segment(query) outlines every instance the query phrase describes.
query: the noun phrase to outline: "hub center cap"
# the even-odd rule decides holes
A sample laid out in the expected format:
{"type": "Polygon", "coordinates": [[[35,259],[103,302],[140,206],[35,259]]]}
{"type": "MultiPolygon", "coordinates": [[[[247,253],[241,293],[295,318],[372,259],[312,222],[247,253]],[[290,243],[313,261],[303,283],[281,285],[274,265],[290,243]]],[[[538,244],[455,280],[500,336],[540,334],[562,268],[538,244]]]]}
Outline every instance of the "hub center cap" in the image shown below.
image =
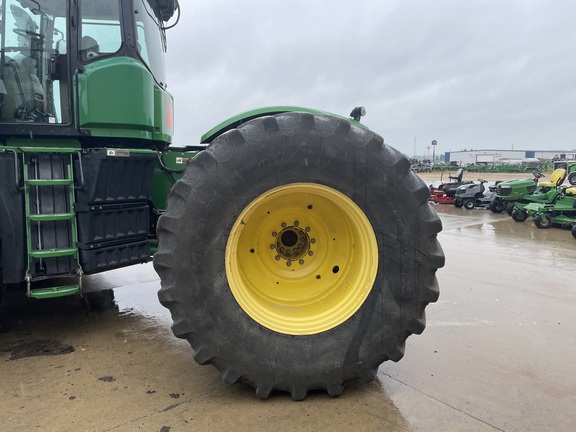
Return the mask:
{"type": "Polygon", "coordinates": [[[310,238],[308,234],[309,228],[303,229],[296,225],[283,228],[276,236],[276,251],[281,258],[292,261],[298,260],[307,254],[310,246],[310,238]]]}

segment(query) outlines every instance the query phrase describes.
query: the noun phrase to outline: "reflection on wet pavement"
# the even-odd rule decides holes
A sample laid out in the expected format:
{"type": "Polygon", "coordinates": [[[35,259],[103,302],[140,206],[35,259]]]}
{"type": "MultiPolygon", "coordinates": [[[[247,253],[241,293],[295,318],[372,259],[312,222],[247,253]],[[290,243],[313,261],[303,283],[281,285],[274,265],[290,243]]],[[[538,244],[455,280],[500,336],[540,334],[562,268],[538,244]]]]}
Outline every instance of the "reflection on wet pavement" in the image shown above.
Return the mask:
{"type": "Polygon", "coordinates": [[[342,397],[332,399],[324,392],[312,392],[304,402],[295,403],[288,394],[276,393],[264,401],[257,398],[252,388],[244,385],[227,386],[223,384],[219,373],[211,366],[200,366],[195,363],[188,343],[172,337],[170,313],[158,303],[159,280],[150,264],[85,277],[84,286],[89,291],[116,288],[112,291],[95,292],[82,298],[63,298],[5,306],[0,309],[0,321],[6,331],[0,335],[0,352],[2,384],[0,393],[3,403],[0,420],[3,430],[29,430],[36,428],[47,431],[222,430],[270,431],[272,425],[275,430],[303,430],[408,431],[409,427],[385,392],[379,379],[368,385],[357,383],[350,384],[342,397]],[[29,355],[14,357],[14,352],[23,352],[21,347],[27,347],[29,355]]]}
{"type": "Polygon", "coordinates": [[[439,237],[446,256],[446,267],[438,272],[441,293],[439,301],[427,307],[427,327],[422,336],[408,338],[405,358],[400,363],[385,363],[380,368],[384,388],[416,431],[573,431],[576,423],[576,375],[568,372],[576,362],[576,350],[574,343],[576,292],[572,271],[576,257],[576,242],[569,231],[558,228],[543,230],[537,228],[529,221],[517,224],[506,213],[494,214],[488,210],[467,210],[439,204],[436,208],[442,219],[444,230],[439,237]]]}
{"type": "Polygon", "coordinates": [[[377,380],[370,384],[352,383],[340,398],[329,398],[324,392],[312,393],[304,402],[294,403],[288,395],[279,393],[264,401],[257,399],[252,388],[242,385],[226,386],[213,366],[197,366],[187,342],[172,337],[170,314],[157,301],[158,279],[150,263],[84,278],[87,291],[114,289],[80,299],[67,298],[5,306],[0,309],[0,357],[3,362],[0,422],[6,430],[29,430],[33,428],[58,431],[209,430],[258,430],[451,431],[572,431],[576,420],[576,375],[571,373],[576,363],[574,341],[576,293],[572,271],[576,257],[576,242],[567,229],[538,230],[530,222],[516,223],[505,214],[494,214],[487,210],[467,210],[435,205],[445,227],[439,238],[446,255],[446,267],[437,272],[442,294],[438,302],[427,307],[427,328],[422,335],[408,338],[405,357],[399,363],[385,362],[380,368],[377,380]]]}

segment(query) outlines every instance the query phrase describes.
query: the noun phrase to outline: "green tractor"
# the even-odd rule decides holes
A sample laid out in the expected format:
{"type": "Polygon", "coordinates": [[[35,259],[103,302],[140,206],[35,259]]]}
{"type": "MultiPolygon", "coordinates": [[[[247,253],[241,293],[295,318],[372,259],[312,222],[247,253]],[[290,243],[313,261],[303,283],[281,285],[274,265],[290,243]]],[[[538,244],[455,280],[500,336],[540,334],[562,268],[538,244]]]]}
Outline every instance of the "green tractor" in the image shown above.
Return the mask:
{"type": "Polygon", "coordinates": [[[258,396],[266,399],[273,390],[288,391],[295,400],[303,399],[311,389],[323,389],[335,397],[350,380],[372,381],[381,362],[402,358],[407,337],[425,330],[425,307],[439,298],[436,270],[444,265],[444,254],[436,238],[442,227],[440,219],[428,203],[429,189],[411,170],[408,159],[359,122],[364,109],[355,109],[349,118],[305,108],[275,107],[243,113],[212,128],[196,145],[173,147],[173,97],[167,92],[164,66],[165,32],[179,16],[178,0],[1,0],[0,29],[0,289],[19,290],[33,300],[81,294],[84,275],[151,261],[161,278],[159,301],[172,312],[174,334],[191,342],[196,362],[215,365],[229,385],[241,381],[254,387],[258,396]]]}

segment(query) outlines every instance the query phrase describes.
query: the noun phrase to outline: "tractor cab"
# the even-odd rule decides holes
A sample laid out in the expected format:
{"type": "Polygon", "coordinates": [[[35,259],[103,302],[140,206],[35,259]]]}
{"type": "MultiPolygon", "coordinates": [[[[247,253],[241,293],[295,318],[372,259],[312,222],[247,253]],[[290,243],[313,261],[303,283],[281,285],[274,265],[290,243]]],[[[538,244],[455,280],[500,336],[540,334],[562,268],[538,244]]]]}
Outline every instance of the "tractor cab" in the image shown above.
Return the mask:
{"type": "Polygon", "coordinates": [[[26,281],[28,297],[41,298],[79,292],[82,275],[150,260],[155,217],[165,205],[167,192],[182,171],[173,154],[163,160],[161,154],[172,140],[172,97],[167,93],[164,68],[165,24],[178,8],[177,0],[0,0],[0,222],[0,286],[26,281]],[[35,284],[42,279],[77,276],[78,284],[36,289],[35,284]]]}
{"type": "Polygon", "coordinates": [[[74,137],[81,140],[84,146],[91,146],[111,137],[132,140],[157,140],[169,142],[172,134],[172,100],[166,91],[164,64],[165,39],[164,34],[164,22],[172,16],[177,4],[175,0],[80,0],[72,2],[65,0],[2,0],[0,6],[0,134],[4,136],[21,136],[30,137],[56,135],[74,137]]]}

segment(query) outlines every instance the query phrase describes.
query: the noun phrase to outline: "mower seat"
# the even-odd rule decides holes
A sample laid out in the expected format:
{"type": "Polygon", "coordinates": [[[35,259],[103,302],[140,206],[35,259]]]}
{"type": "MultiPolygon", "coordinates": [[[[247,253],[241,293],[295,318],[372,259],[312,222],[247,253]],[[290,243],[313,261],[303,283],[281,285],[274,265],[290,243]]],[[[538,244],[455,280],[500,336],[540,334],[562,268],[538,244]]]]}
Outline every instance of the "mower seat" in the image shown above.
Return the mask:
{"type": "Polygon", "coordinates": [[[448,175],[450,180],[455,180],[455,183],[461,183],[462,181],[464,170],[463,168],[459,168],[455,176],[448,175]]]}
{"type": "Polygon", "coordinates": [[[576,197],[576,187],[570,187],[565,190],[565,195],[567,196],[576,197]]]}
{"type": "Polygon", "coordinates": [[[555,169],[551,176],[550,181],[546,182],[540,182],[538,185],[542,187],[555,188],[559,186],[564,182],[566,175],[566,170],[562,168],[555,169]]]}

